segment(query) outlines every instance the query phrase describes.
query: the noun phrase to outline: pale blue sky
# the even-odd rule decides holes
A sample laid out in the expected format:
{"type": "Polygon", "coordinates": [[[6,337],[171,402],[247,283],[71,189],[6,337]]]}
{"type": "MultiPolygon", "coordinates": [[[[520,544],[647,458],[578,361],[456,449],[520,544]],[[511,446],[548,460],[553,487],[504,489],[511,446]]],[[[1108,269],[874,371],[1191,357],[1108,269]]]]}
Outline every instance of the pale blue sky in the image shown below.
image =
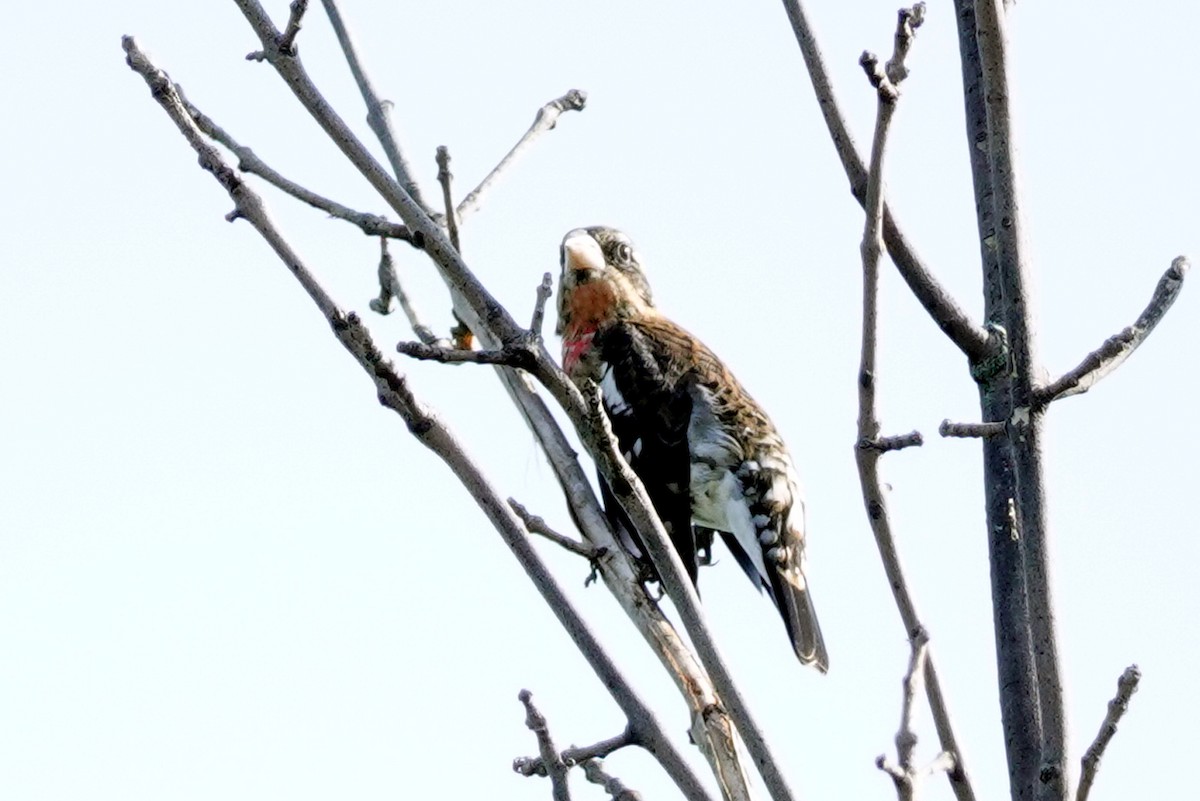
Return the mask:
{"type": "MultiPolygon", "coordinates": [[[[467,495],[387,411],[296,284],[247,224],[222,220],[231,205],[124,62],[119,36],[131,33],[203,110],[290,177],[362,210],[384,210],[266,66],[242,60],[257,43],[233,3],[21,3],[6,14],[11,33],[0,55],[5,197],[0,252],[0,792],[6,799],[549,798],[548,783],[511,774],[511,758],[536,752],[515,694],[529,687],[562,746],[616,734],[622,719],[467,495]]],[[[833,664],[826,678],[796,665],[776,615],[728,558],[701,578],[715,634],[802,799],[893,799],[893,790],[872,759],[893,746],[907,646],[862,511],[853,461],[861,219],[829,142],[779,3],[344,3],[343,7],[379,91],[396,102],[396,126],[431,193],[436,145],[449,145],[460,189],[471,187],[527,127],[537,107],[575,86],[590,92],[587,111],[565,117],[466,225],[464,255],[497,296],[522,320],[566,230],[599,221],[624,228],[639,242],[659,304],[710,343],[772,414],[795,454],[809,492],[812,579],[833,664]]],[[[1195,514],[1197,301],[1190,287],[1146,346],[1091,394],[1054,408],[1046,436],[1055,579],[1075,759],[1094,735],[1122,668],[1138,661],[1144,683],[1106,758],[1092,798],[1172,797],[1191,784],[1199,715],[1195,514]]],[[[1015,8],[1016,116],[1046,366],[1058,373],[1136,316],[1175,254],[1199,255],[1194,63],[1200,5],[1021,1],[1015,8]]],[[[941,419],[977,420],[977,399],[963,362],[886,267],[879,397],[887,431],[923,430],[928,445],[885,460],[898,538],[981,799],[1005,798],[977,444],[936,437],[941,419]]],[[[894,127],[889,195],[921,254],[969,309],[981,307],[952,4],[931,3],[894,127]]],[[[397,361],[417,394],[437,408],[505,492],[564,529],[570,524],[537,449],[488,371],[397,361]]],[[[264,192],[276,219],[340,304],[366,314],[381,344],[411,337],[401,318],[370,316],[377,243],[275,193],[264,192]]],[[[874,101],[855,62],[862,49],[889,50],[896,2],[813,2],[811,8],[845,111],[865,145],[874,101]]],[[[581,588],[588,569],[577,557],[544,548],[563,582],[685,750],[685,708],[605,590],[581,588]]],[[[331,99],[367,138],[361,104],[317,2],[299,39],[304,61],[331,99]]],[[[447,299],[422,256],[396,248],[398,269],[433,323],[448,326],[447,299]]],[[[607,765],[648,799],[674,795],[649,758],[622,752],[607,765]]],[[[923,713],[921,753],[932,758],[936,740],[923,713]]],[[[939,780],[925,797],[951,797],[939,780]]],[[[579,799],[604,795],[578,782],[579,799]]],[[[286,2],[267,5],[282,25],[286,2]]]]}

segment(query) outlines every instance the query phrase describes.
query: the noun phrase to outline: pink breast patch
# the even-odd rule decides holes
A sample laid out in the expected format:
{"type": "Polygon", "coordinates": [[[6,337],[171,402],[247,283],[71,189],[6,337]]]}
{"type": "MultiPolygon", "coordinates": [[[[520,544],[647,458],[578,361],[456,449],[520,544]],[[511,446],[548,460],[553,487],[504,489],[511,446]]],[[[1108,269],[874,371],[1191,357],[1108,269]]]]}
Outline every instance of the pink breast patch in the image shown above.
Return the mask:
{"type": "Polygon", "coordinates": [[[569,374],[573,373],[576,367],[582,358],[591,347],[595,331],[590,331],[573,338],[563,340],[563,369],[569,374]]]}

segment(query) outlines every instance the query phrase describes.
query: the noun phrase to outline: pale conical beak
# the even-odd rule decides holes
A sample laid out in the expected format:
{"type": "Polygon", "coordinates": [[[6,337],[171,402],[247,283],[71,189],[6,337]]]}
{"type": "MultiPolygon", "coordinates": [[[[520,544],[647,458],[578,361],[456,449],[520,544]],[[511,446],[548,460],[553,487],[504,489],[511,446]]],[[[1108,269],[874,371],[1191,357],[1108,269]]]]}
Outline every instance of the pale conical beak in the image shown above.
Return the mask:
{"type": "Polygon", "coordinates": [[[572,271],[602,271],[605,266],[605,258],[599,243],[584,229],[576,229],[565,236],[562,244],[563,249],[564,269],[572,271]]]}

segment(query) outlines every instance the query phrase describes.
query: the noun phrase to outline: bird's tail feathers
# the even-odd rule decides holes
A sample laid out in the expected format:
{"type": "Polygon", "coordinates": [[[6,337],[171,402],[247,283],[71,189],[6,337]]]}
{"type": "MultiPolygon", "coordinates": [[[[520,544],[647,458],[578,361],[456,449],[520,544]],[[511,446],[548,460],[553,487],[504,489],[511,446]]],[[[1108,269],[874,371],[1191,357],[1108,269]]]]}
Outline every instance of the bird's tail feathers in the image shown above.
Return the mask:
{"type": "Polygon", "coordinates": [[[778,594],[779,609],[799,661],[803,664],[812,665],[823,674],[828,671],[829,659],[810,591],[801,566],[793,565],[779,571],[781,590],[778,594]]]}

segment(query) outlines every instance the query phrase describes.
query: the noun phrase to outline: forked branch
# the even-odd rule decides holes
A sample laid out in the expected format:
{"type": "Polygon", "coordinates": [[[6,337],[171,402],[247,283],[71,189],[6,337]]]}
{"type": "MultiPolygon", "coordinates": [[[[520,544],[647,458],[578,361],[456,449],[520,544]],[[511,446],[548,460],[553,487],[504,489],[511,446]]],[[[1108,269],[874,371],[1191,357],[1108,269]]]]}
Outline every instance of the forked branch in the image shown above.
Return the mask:
{"type": "Polygon", "coordinates": [[[568,767],[560,757],[551,737],[547,723],[544,717],[532,702],[532,695],[528,689],[522,689],[518,696],[526,711],[525,725],[535,734],[539,749],[538,759],[520,758],[514,760],[513,767],[515,771],[525,776],[541,775],[550,777],[554,801],[570,801],[570,794],[567,782],[568,767]]]}
{"type": "MultiPolygon", "coordinates": [[[[882,209],[882,233],[888,252],[905,282],[932,319],[947,336],[974,364],[987,359],[995,343],[990,340],[987,331],[967,313],[941,284],[917,254],[884,201],[882,209]]],[[[801,0],[783,0],[783,4],[799,47],[822,114],[854,196],[865,208],[867,201],[868,172],[840,109],[820,49],[801,0]]]]}
{"type": "Polygon", "coordinates": [[[876,759],[876,766],[892,778],[900,801],[914,801],[918,796],[921,781],[927,776],[940,771],[950,772],[954,769],[955,761],[954,755],[943,750],[928,766],[918,767],[914,758],[918,737],[913,726],[915,714],[915,699],[921,692],[921,686],[927,658],[927,637],[923,631],[913,638],[910,661],[903,683],[901,722],[895,737],[897,759],[894,763],[883,754],[876,759]]]}
{"type": "Polygon", "coordinates": [[[263,160],[249,147],[240,144],[235,138],[188,100],[177,84],[176,89],[187,111],[197,126],[206,136],[224,146],[238,158],[238,169],[245,173],[254,174],[289,195],[336,218],[341,219],[357,226],[367,235],[402,240],[417,248],[413,236],[406,226],[392,222],[379,215],[358,211],[316,193],[282,175],[263,160]]]}

